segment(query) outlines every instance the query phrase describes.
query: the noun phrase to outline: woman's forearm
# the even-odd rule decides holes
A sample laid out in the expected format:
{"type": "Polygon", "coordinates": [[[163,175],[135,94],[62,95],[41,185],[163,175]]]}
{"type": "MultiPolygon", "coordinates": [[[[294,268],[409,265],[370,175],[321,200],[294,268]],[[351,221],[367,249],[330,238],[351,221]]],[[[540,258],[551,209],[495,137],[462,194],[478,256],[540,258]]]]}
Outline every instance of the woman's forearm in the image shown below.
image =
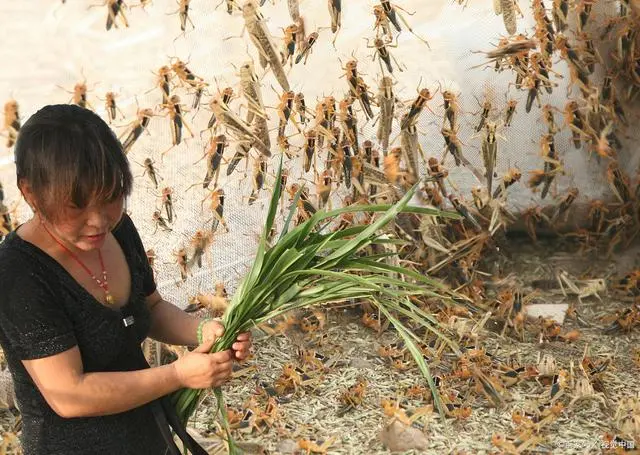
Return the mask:
{"type": "Polygon", "coordinates": [[[143,405],[163,396],[178,390],[181,386],[176,370],[172,363],[161,367],[125,372],[106,372],[86,373],[81,376],[78,383],[66,400],[58,400],[57,413],[66,418],[104,416],[123,412],[143,405]]]}
{"type": "Polygon", "coordinates": [[[151,308],[151,324],[149,336],[158,341],[168,344],[184,346],[194,346],[198,344],[197,335],[197,330],[200,320],[185,312],[176,306],[164,300],[161,300],[151,308]]]}

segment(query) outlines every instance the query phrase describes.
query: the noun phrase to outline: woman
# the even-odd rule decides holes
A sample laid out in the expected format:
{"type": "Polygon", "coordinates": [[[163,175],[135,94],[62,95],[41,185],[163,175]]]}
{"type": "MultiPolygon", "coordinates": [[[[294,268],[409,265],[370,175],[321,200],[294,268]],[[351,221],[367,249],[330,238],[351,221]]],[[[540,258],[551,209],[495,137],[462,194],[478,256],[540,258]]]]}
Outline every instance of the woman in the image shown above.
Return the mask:
{"type": "Polygon", "coordinates": [[[15,149],[18,187],[35,215],[0,243],[0,342],[13,377],[17,400],[23,419],[22,444],[25,455],[79,454],[158,455],[177,452],[168,424],[195,453],[206,453],[181,428],[166,396],[182,387],[205,388],[222,385],[231,375],[233,361],[247,358],[250,346],[250,334],[241,334],[230,350],[209,355],[214,340],[224,332],[217,321],[196,319],[160,297],[140,238],[130,218],[124,212],[124,200],[132,191],[132,174],[120,143],[104,121],[91,111],[72,105],[45,106],[25,123],[15,149]],[[140,345],[147,336],[169,344],[193,346],[204,340],[196,349],[171,364],[149,369],[140,345]]]}

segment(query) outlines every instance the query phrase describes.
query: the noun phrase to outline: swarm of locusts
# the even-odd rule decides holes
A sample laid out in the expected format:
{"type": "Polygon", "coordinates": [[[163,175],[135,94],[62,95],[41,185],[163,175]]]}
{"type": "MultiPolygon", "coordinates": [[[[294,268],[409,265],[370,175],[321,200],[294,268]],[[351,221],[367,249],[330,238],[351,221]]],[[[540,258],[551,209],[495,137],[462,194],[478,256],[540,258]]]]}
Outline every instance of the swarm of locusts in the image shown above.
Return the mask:
{"type": "MultiPolygon", "coordinates": [[[[289,82],[289,72],[303,72],[323,29],[331,30],[334,46],[343,21],[341,0],[328,0],[327,25],[314,31],[305,30],[304,9],[294,0],[286,2],[291,19],[280,40],[273,36],[259,7],[266,2],[225,0],[226,12],[243,18],[245,38],[258,56],[258,63],[248,59],[236,67],[237,84],[224,87],[193,70],[191,62],[173,57],[154,70],[149,91],[157,94],[157,105],[140,106],[119,134],[125,153],[130,154],[144,134],[154,134],[154,122],[169,122],[171,139],[157,161],[148,156],[139,164],[159,198],[151,220],[159,236],[172,231],[179,214],[172,203],[181,196],[162,177],[163,157],[199,136],[208,135],[204,149],[193,158],[203,177],[187,190],[202,194],[201,209],[211,216],[173,255],[177,277],[183,282],[204,263],[217,235],[234,232],[224,216],[226,199],[224,178],[244,173],[251,184],[243,203],[250,205],[277,186],[283,209],[293,206],[293,226],[303,223],[320,211],[341,206],[395,204],[416,184],[416,204],[458,214],[450,217],[426,217],[416,213],[400,213],[385,233],[402,241],[370,246],[370,255],[396,254],[417,273],[444,281],[461,297],[454,306],[423,297],[411,301],[423,312],[436,315],[443,329],[459,334],[454,363],[435,381],[448,419],[468,420],[474,404],[499,408],[510,398],[509,388],[521,383],[537,383],[545,396],[536,406],[513,413],[515,437],[494,433],[491,444],[507,453],[520,453],[541,444],[545,430],[569,408],[586,399],[612,405],[599,383],[609,364],[584,354],[578,371],[558,369],[553,358],[543,358],[533,366],[499,360],[477,346],[477,333],[490,318],[501,323],[501,334],[519,340],[575,342],[581,335],[577,330],[567,331],[551,319],[527,319],[525,308],[536,295],[526,295],[516,286],[505,286],[489,297],[485,259],[497,255],[506,230],[518,221],[535,243],[542,231],[576,238],[584,252],[598,250],[609,255],[633,241],[640,226],[640,176],[629,176],[619,161],[625,130],[635,122],[627,107],[640,94],[640,20],[626,0],[618,2],[615,12],[604,17],[595,0],[535,0],[530,5],[535,25],[527,35],[518,20],[523,14],[515,0],[494,0],[495,13],[502,16],[505,28],[493,49],[482,51],[491,70],[512,74],[510,86],[525,94],[524,107],[513,96],[497,106],[494,88],[487,89],[476,113],[463,112],[460,93],[438,81],[418,88],[411,98],[402,101],[394,86],[410,62],[398,62],[393,54],[399,34],[408,31],[428,49],[429,43],[412,30],[408,11],[388,0],[381,0],[371,9],[372,36],[364,37],[380,69],[379,75],[364,74],[355,56],[343,63],[337,90],[313,101],[289,82]],[[575,226],[570,219],[581,189],[573,186],[558,195],[557,182],[569,173],[556,138],[563,129],[570,133],[572,147],[601,166],[614,198],[589,202],[586,225],[575,226]],[[540,139],[540,167],[525,174],[515,165],[498,172],[503,145],[517,116],[545,124],[540,139]],[[514,186],[526,186],[540,202],[517,216],[508,210],[508,196],[514,186]],[[542,104],[543,96],[557,92],[563,76],[553,69],[561,60],[569,70],[565,105],[542,104]],[[453,166],[467,168],[479,183],[466,195],[449,178],[453,166]],[[420,126],[432,121],[442,142],[439,149],[424,150],[420,126]],[[268,166],[273,155],[287,157],[279,180],[273,181],[268,166]],[[473,124],[474,134],[466,143],[459,137],[462,123],[473,124]],[[270,90],[277,92],[277,106],[267,106],[264,95],[270,90]],[[206,129],[194,132],[193,118],[205,116],[206,129]],[[375,124],[375,138],[363,136],[363,124],[375,124]],[[269,87],[262,72],[271,73],[279,88],[269,87]],[[605,39],[615,45],[602,51],[597,44],[605,39]],[[482,320],[471,329],[463,322],[474,318],[482,320]]],[[[280,427],[278,397],[299,391],[329,369],[327,357],[315,350],[301,350],[299,365],[287,364],[274,384],[262,384],[242,410],[227,409],[230,428],[259,432],[280,427]]],[[[640,325],[640,275],[634,271],[614,284],[635,305],[606,319],[606,333],[627,332],[640,325]]],[[[599,298],[606,286],[603,280],[578,279],[560,271],[554,279],[564,293],[578,299],[599,298]]],[[[277,333],[295,326],[313,335],[324,328],[324,311],[315,310],[305,316],[289,316],[266,331],[277,333]]],[[[221,282],[214,293],[193,296],[188,311],[224,312],[227,304],[226,290],[221,282]]],[[[19,134],[20,119],[17,100],[5,102],[2,134],[11,148],[19,134]]],[[[396,371],[411,367],[411,354],[403,343],[381,346],[378,352],[396,371]]],[[[367,381],[362,378],[340,393],[341,415],[361,405],[367,392],[367,381]]],[[[333,233],[374,222],[374,212],[345,212],[328,227],[333,233]]],[[[420,406],[410,418],[396,401],[383,400],[383,413],[409,426],[434,407],[420,406]]],[[[106,30],[128,25],[125,1],[108,0],[106,30]]],[[[114,126],[125,118],[116,101],[119,94],[107,91],[102,103],[105,119],[114,126]]],[[[0,185],[0,239],[18,225],[14,209],[7,208],[0,185]]],[[[363,304],[362,323],[379,333],[389,325],[389,319],[363,304]]],[[[179,0],[176,25],[183,34],[193,27],[189,0],[179,0]]],[[[71,102],[90,109],[86,78],[75,85],[71,102]]],[[[432,400],[429,389],[418,385],[403,392],[407,399],[432,400]]],[[[326,453],[333,441],[321,445],[302,438],[298,446],[307,452],[326,453]]],[[[444,346],[436,342],[422,353],[426,360],[440,357],[444,346]]],[[[580,320],[579,312],[573,307],[569,317],[580,320]]],[[[158,260],[150,249],[149,261],[158,260]]],[[[275,232],[266,240],[276,242],[275,232]]],[[[136,6],[150,7],[151,1],[136,6]]]]}

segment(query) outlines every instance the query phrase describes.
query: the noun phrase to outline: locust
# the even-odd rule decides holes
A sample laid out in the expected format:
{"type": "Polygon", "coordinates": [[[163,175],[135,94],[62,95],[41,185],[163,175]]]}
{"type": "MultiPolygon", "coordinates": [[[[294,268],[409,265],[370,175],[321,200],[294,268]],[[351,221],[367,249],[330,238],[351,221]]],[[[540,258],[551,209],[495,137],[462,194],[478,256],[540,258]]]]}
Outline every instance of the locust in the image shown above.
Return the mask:
{"type": "Polygon", "coordinates": [[[393,38],[389,20],[382,6],[380,5],[375,5],[373,8],[373,12],[375,20],[374,28],[376,32],[376,37],[384,36],[386,40],[390,42],[393,38]]]}
{"type": "Polygon", "coordinates": [[[193,249],[193,254],[188,263],[186,264],[189,269],[195,264],[193,263],[197,264],[199,268],[202,268],[202,259],[206,251],[210,246],[213,242],[213,234],[210,232],[206,232],[202,230],[197,230],[192,238],[190,242],[193,249]]]}
{"type": "Polygon", "coordinates": [[[115,92],[110,91],[105,94],[105,110],[107,113],[109,123],[116,119],[117,111],[124,117],[124,115],[117,105],[115,100],[116,96],[115,92]]]}
{"type": "Polygon", "coordinates": [[[499,0],[501,13],[503,18],[503,22],[506,30],[509,35],[515,34],[517,30],[516,11],[517,5],[515,0],[499,0]]]}
{"type": "Polygon", "coordinates": [[[291,24],[284,29],[284,44],[283,48],[281,64],[285,66],[288,61],[293,65],[293,61],[294,57],[297,40],[297,36],[299,32],[297,24],[291,24]]]}
{"type": "Polygon", "coordinates": [[[172,223],[174,220],[173,197],[172,198],[173,190],[171,187],[165,187],[162,191],[162,206],[165,210],[169,222],[172,223]]]}
{"type": "Polygon", "coordinates": [[[278,137],[284,136],[286,127],[290,119],[291,119],[295,126],[299,130],[297,123],[292,115],[294,109],[294,105],[295,93],[292,91],[285,91],[280,98],[280,101],[277,107],[278,117],[279,115],[278,133],[278,137]]]}
{"type": "Polygon", "coordinates": [[[255,116],[266,118],[266,114],[263,101],[259,79],[254,70],[253,62],[247,60],[240,68],[240,83],[243,95],[248,103],[248,110],[246,120],[246,124],[251,124],[255,116]]]}
{"type": "Polygon", "coordinates": [[[301,19],[299,7],[299,0],[287,0],[287,4],[289,13],[292,20],[292,21],[296,22],[300,20],[301,19]]]}
{"type": "MultiPolygon", "coordinates": [[[[129,152],[131,148],[134,144],[139,138],[142,134],[142,132],[146,130],[152,116],[154,116],[152,109],[145,108],[137,111],[137,119],[131,123],[130,129],[125,139],[122,143],[125,154],[129,152]]],[[[119,138],[122,139],[123,135],[119,138]]]]}
{"type": "Polygon", "coordinates": [[[372,56],[374,61],[378,56],[378,61],[380,65],[381,71],[384,73],[382,62],[383,62],[388,72],[391,74],[393,73],[392,58],[399,70],[399,71],[403,71],[400,65],[393,55],[392,56],[388,48],[398,48],[397,42],[394,44],[386,44],[383,40],[379,38],[375,38],[372,46],[371,47],[367,41],[367,48],[372,48],[376,50],[376,53],[372,56]]]}
{"type": "Polygon", "coordinates": [[[497,136],[496,132],[497,128],[497,124],[493,122],[487,122],[485,126],[485,133],[483,137],[481,148],[482,152],[482,157],[486,172],[485,177],[487,181],[487,187],[489,194],[491,194],[492,188],[493,175],[495,171],[497,156],[497,136]]]}
{"type": "Polygon", "coordinates": [[[579,192],[577,188],[574,187],[569,189],[567,195],[563,198],[554,214],[551,219],[551,223],[554,224],[561,217],[566,214],[568,210],[578,196],[579,192]]]}
{"type": "Polygon", "coordinates": [[[331,30],[334,35],[333,42],[335,46],[335,40],[337,39],[337,35],[341,27],[342,17],[342,0],[328,0],[329,11],[331,18],[331,30]]]}
{"type": "Polygon", "coordinates": [[[508,188],[514,184],[519,181],[522,175],[520,170],[516,168],[512,168],[503,176],[501,185],[496,189],[493,195],[493,199],[498,199],[505,193],[507,188],[508,188]]]}
{"type": "Polygon", "coordinates": [[[243,17],[245,22],[245,26],[249,34],[251,40],[258,50],[262,67],[270,66],[278,82],[284,91],[289,91],[290,87],[282,64],[279,58],[279,55],[271,36],[266,27],[264,18],[258,9],[258,6],[254,0],[247,0],[242,8],[243,17]]]}
{"type": "Polygon", "coordinates": [[[418,91],[418,95],[412,104],[408,113],[403,119],[401,123],[401,129],[405,129],[410,125],[415,125],[416,122],[419,115],[422,111],[425,106],[433,113],[429,108],[426,103],[431,100],[435,94],[433,96],[428,88],[424,88],[418,91]]]}
{"type": "Polygon", "coordinates": [[[214,190],[204,199],[210,199],[210,208],[213,212],[213,216],[211,228],[211,232],[214,233],[217,229],[221,222],[227,233],[230,231],[223,215],[224,211],[225,194],[223,188],[219,188],[214,190]]]}
{"type": "Polygon", "coordinates": [[[394,116],[395,104],[396,98],[393,91],[393,83],[390,77],[384,76],[380,82],[377,100],[380,110],[378,119],[377,138],[382,145],[383,155],[386,156],[389,145],[389,140],[392,130],[392,125],[394,116]]]}
{"type": "Polygon", "coordinates": [[[353,111],[352,106],[354,101],[353,97],[348,96],[339,102],[339,107],[338,118],[342,128],[343,134],[347,139],[355,150],[359,149],[357,123],[357,119],[353,111]]]}
{"type": "MultiPolygon", "coordinates": [[[[422,151],[418,138],[417,129],[415,125],[411,124],[406,128],[402,129],[400,133],[401,139],[401,145],[403,152],[403,156],[404,160],[407,165],[412,181],[417,181],[420,171],[418,157],[418,153],[422,151]]],[[[426,162],[426,159],[423,154],[423,158],[426,162]]]]}
{"type": "Polygon", "coordinates": [[[182,128],[185,127],[192,137],[195,137],[191,129],[184,119],[182,104],[180,104],[180,99],[178,95],[173,95],[169,98],[169,102],[162,106],[166,109],[171,121],[172,145],[168,150],[162,153],[162,157],[173,147],[179,145],[182,141],[182,128]]]}
{"type": "Polygon", "coordinates": [[[214,180],[214,187],[217,186],[218,179],[224,151],[228,144],[225,135],[219,135],[211,138],[205,154],[208,159],[207,172],[203,181],[202,185],[204,189],[208,188],[212,180],[214,180]]]}
{"type": "Polygon", "coordinates": [[[505,110],[505,114],[503,124],[506,128],[507,127],[511,126],[511,124],[513,117],[516,112],[517,102],[518,101],[514,99],[510,99],[507,103],[507,109],[505,110]]]}
{"type": "Polygon", "coordinates": [[[268,146],[260,140],[246,123],[234,113],[219,99],[215,99],[211,101],[210,106],[217,120],[226,127],[237,134],[240,139],[252,139],[252,146],[262,154],[268,156],[272,156],[268,146]]]}
{"type": "Polygon", "coordinates": [[[264,179],[267,169],[267,162],[263,155],[259,155],[254,161],[253,174],[253,188],[251,193],[249,197],[248,204],[251,205],[257,200],[258,193],[262,188],[264,184],[264,179]]]}
{"type": "Polygon", "coordinates": [[[556,171],[558,167],[558,157],[555,149],[554,134],[547,134],[542,137],[541,145],[542,143],[542,154],[545,160],[544,167],[544,186],[541,194],[541,198],[544,199],[548,193],[551,184],[557,172],[556,171]]]}
{"type": "Polygon", "coordinates": [[[443,106],[445,110],[445,121],[449,121],[451,131],[452,130],[457,130],[458,122],[457,123],[458,113],[460,109],[457,94],[450,90],[445,90],[442,92],[443,100],[443,106]]]}
{"type": "Polygon", "coordinates": [[[447,196],[458,213],[464,217],[473,227],[477,232],[482,232],[482,227],[473,215],[471,215],[469,208],[465,205],[460,200],[456,195],[452,193],[447,196]]]}
{"type": "Polygon", "coordinates": [[[313,32],[307,36],[305,40],[303,45],[299,47],[299,52],[295,59],[295,64],[297,64],[304,59],[303,64],[306,64],[308,58],[311,52],[313,46],[317,40],[319,36],[317,32],[313,32]]]}
{"type": "Polygon", "coordinates": [[[237,143],[236,147],[236,151],[234,155],[228,164],[226,174],[227,176],[231,175],[239,163],[243,158],[248,158],[251,147],[251,140],[242,140],[237,143]]]}
{"type": "Polygon", "coordinates": [[[107,6],[107,17],[105,27],[108,32],[114,25],[117,29],[118,27],[116,21],[119,16],[125,27],[129,27],[128,21],[124,13],[126,5],[123,0],[107,0],[99,5],[90,5],[89,8],[92,8],[96,6],[107,6]]]}
{"type": "Polygon", "coordinates": [[[406,10],[397,5],[393,5],[389,0],[380,0],[380,3],[385,14],[389,20],[399,33],[402,29],[398,20],[399,18],[410,32],[430,48],[429,43],[423,38],[416,34],[398,10],[401,10],[405,12],[410,15],[416,14],[414,13],[410,13],[406,10]]]}
{"type": "Polygon", "coordinates": [[[154,162],[150,159],[152,158],[146,158],[143,163],[144,171],[142,175],[148,174],[149,178],[156,188],[158,188],[158,175],[154,165],[154,162]]]}
{"type": "Polygon", "coordinates": [[[300,92],[294,96],[294,102],[295,110],[299,117],[301,124],[306,125],[307,123],[307,111],[304,94],[300,92]]]}
{"type": "Polygon", "coordinates": [[[583,136],[588,138],[588,134],[584,131],[585,125],[585,119],[582,113],[580,112],[578,104],[574,99],[566,103],[563,113],[564,115],[565,124],[571,129],[573,144],[576,149],[580,149],[582,145],[581,140],[583,136]]]}
{"type": "Polygon", "coordinates": [[[153,214],[153,220],[156,226],[154,233],[155,235],[155,233],[159,227],[163,229],[165,231],[172,231],[172,229],[168,226],[167,222],[162,215],[160,211],[156,210],[153,214]]]}
{"type": "MultiPolygon", "coordinates": [[[[453,130],[448,128],[442,128],[441,133],[444,139],[445,143],[445,156],[447,152],[453,156],[456,166],[460,166],[463,162],[464,158],[462,154],[462,143],[457,135],[457,130],[453,130]]],[[[443,156],[442,162],[444,162],[444,158],[443,156]]]]}
{"type": "Polygon", "coordinates": [[[317,134],[314,128],[304,133],[305,138],[304,155],[304,161],[303,166],[305,172],[309,172],[311,168],[312,163],[316,155],[317,134]]]}

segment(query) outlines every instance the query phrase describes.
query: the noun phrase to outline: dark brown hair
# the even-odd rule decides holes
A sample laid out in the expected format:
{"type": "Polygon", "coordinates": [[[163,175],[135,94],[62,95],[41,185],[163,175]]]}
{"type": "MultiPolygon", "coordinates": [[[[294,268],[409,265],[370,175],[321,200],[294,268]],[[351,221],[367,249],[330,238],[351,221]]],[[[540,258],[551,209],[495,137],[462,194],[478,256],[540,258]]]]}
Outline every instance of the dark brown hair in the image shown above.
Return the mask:
{"type": "Polygon", "coordinates": [[[127,158],[120,142],[106,123],[94,112],[75,105],[48,105],[39,110],[28,119],[22,127],[15,148],[15,156],[17,181],[25,180],[30,184],[37,208],[45,218],[54,219],[68,204],[73,203],[80,209],[94,202],[101,203],[112,201],[121,196],[129,196],[132,190],[133,179],[127,158]]]}

